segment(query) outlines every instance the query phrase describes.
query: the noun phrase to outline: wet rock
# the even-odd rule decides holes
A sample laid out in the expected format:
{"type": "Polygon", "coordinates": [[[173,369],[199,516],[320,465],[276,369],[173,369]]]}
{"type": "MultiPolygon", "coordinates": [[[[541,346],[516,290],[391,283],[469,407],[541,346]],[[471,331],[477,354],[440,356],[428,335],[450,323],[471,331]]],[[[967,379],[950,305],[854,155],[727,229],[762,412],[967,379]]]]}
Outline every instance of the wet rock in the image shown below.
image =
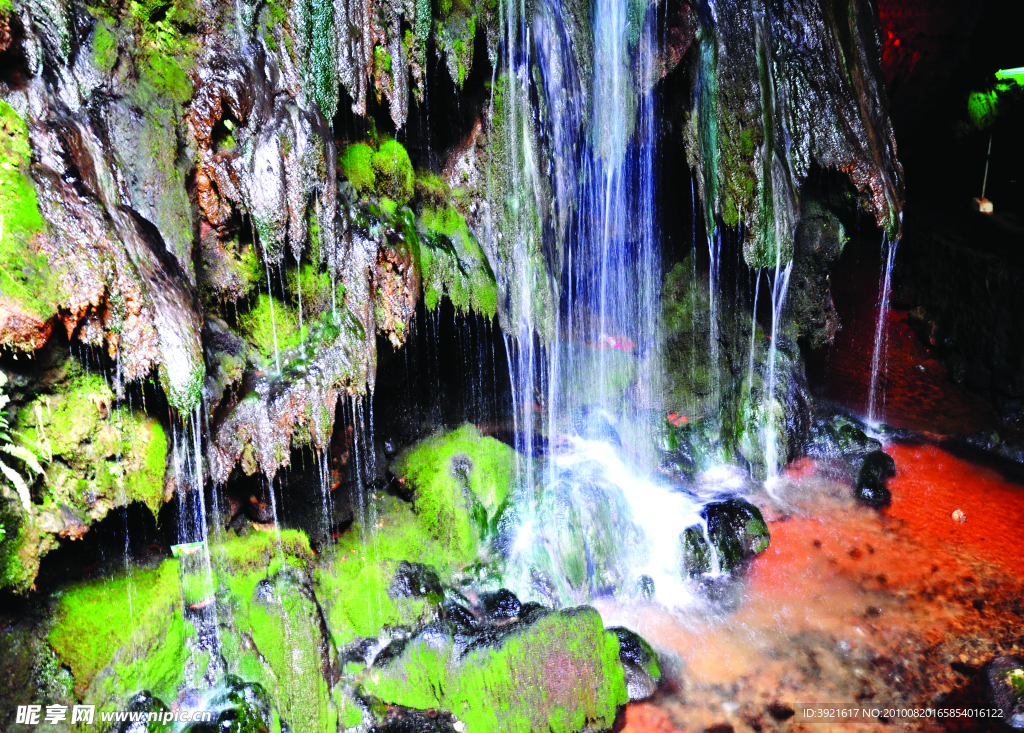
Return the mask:
{"type": "MultiPolygon", "coordinates": [[[[149,713],[161,715],[171,710],[166,704],[146,689],[131,697],[124,709],[131,713],[149,713]]],[[[143,720],[135,720],[133,721],[126,721],[117,725],[114,730],[118,733],[151,733],[162,726],[143,720]]]]}
{"type": "Polygon", "coordinates": [[[832,299],[830,287],[830,269],[842,252],[846,239],[844,226],[826,206],[810,200],[802,205],[803,216],[794,237],[794,265],[791,285],[793,314],[800,331],[800,335],[808,340],[812,348],[819,348],[832,342],[840,327],[839,318],[832,299]]]}
{"type": "Polygon", "coordinates": [[[443,590],[435,569],[426,565],[404,561],[399,561],[388,590],[389,594],[405,597],[428,597],[433,596],[438,598],[443,595],[443,590]]]}
{"type": "Polygon", "coordinates": [[[425,711],[440,710],[455,714],[468,730],[570,732],[589,726],[596,729],[611,728],[617,707],[628,700],[625,677],[617,655],[619,644],[617,637],[602,627],[599,614],[591,608],[583,607],[564,611],[536,613],[529,621],[511,624],[501,633],[488,635],[487,643],[471,645],[459,654],[454,637],[441,633],[421,633],[410,640],[401,653],[382,666],[370,667],[362,681],[363,692],[389,704],[425,711]]]}
{"type": "Polygon", "coordinates": [[[868,437],[864,431],[864,425],[855,419],[843,413],[825,414],[816,415],[809,431],[805,450],[808,456],[826,458],[858,458],[881,449],[881,443],[877,440],[868,437]]]}
{"type": "Polygon", "coordinates": [[[585,439],[604,442],[621,447],[622,443],[609,412],[601,407],[591,406],[582,410],[577,422],[576,429],[578,434],[585,439]]]}
{"type": "Polygon", "coordinates": [[[496,620],[504,620],[516,618],[522,610],[522,605],[514,593],[506,589],[501,589],[496,592],[485,594],[480,598],[480,605],[489,617],[496,620]]]}
{"type": "Polygon", "coordinates": [[[258,683],[244,681],[238,677],[229,674],[225,676],[211,692],[204,697],[198,708],[213,712],[212,721],[195,723],[183,728],[190,733],[269,733],[272,728],[273,717],[270,697],[264,688],[258,683]]]}
{"type": "Polygon", "coordinates": [[[700,514],[706,521],[706,528],[699,525],[687,527],[681,536],[684,572],[692,577],[715,571],[728,572],[739,568],[748,560],[768,548],[770,538],[768,529],[759,508],[739,498],[709,503],[700,514]]]}
{"type": "Polygon", "coordinates": [[[1024,659],[1016,656],[1002,656],[994,659],[984,668],[985,691],[988,703],[1002,711],[1001,721],[1004,727],[1011,730],[1024,730],[1024,659]]]}
{"type": "Polygon", "coordinates": [[[653,695],[662,677],[657,655],[646,641],[637,634],[623,627],[612,627],[607,630],[616,635],[619,640],[619,657],[624,667],[626,683],[630,701],[635,702],[646,699],[653,695]]]}
{"type": "Polygon", "coordinates": [[[886,486],[888,480],[896,475],[896,466],[893,458],[879,449],[865,456],[857,477],[856,488],[856,496],[859,501],[871,507],[879,508],[888,505],[891,499],[891,494],[886,486]]]}

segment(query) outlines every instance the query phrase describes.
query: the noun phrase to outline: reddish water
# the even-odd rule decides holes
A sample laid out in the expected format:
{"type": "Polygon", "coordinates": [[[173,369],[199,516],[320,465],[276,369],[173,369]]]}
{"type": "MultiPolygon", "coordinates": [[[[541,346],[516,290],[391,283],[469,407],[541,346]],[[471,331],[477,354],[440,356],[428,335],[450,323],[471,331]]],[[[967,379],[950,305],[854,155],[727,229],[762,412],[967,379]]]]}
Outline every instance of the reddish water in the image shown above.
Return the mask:
{"type": "MultiPolygon", "coordinates": [[[[751,565],[739,605],[728,612],[671,613],[658,609],[601,608],[611,620],[631,624],[655,644],[668,662],[670,681],[652,702],[629,706],[620,724],[626,732],[813,730],[825,733],[833,726],[796,724],[787,717],[797,702],[866,702],[937,707],[965,700],[977,706],[977,671],[996,654],[1020,653],[1024,643],[1024,565],[1019,561],[1020,527],[1024,526],[1024,488],[1007,482],[997,473],[971,464],[931,446],[890,446],[899,470],[892,484],[893,505],[880,512],[854,505],[848,485],[829,480],[827,468],[806,459],[789,468],[782,492],[794,504],[784,512],[768,507],[772,545],[751,565]],[[962,525],[950,517],[957,508],[967,515],[962,525]]],[[[932,724],[872,724],[834,725],[835,731],[954,730],[932,724]]]]}
{"type": "MultiPolygon", "coordinates": [[[[629,733],[805,731],[986,731],[986,725],[973,721],[813,724],[797,723],[792,714],[796,702],[863,702],[952,708],[980,706],[980,669],[997,654],[1024,654],[1024,565],[1021,536],[1024,525],[1024,487],[931,445],[887,445],[898,469],[890,484],[893,504],[880,512],[855,505],[849,478],[838,479],[835,467],[805,458],[788,467],[782,486],[776,489],[784,504],[766,495],[754,500],[766,510],[772,545],[752,563],[737,603],[728,610],[694,609],[680,613],[657,608],[632,609],[606,605],[600,608],[611,621],[629,624],[652,641],[666,662],[668,681],[650,702],[628,706],[616,728],[629,733]]],[[[933,434],[967,432],[995,426],[995,415],[981,401],[959,388],[908,327],[905,312],[890,313],[884,420],[890,424],[933,434]]],[[[832,347],[810,357],[808,373],[820,394],[860,413],[866,410],[876,316],[877,266],[869,256],[853,277],[836,283],[835,299],[844,325],[832,347]]]]}
{"type": "MultiPolygon", "coordinates": [[[[909,326],[907,312],[896,308],[889,311],[886,327],[888,345],[879,384],[879,396],[884,422],[897,427],[942,434],[969,432],[995,427],[998,420],[993,410],[980,399],[953,382],[946,367],[937,360],[909,326]]],[[[879,294],[878,276],[879,260],[870,245],[860,251],[861,260],[848,263],[851,276],[833,280],[833,298],[840,317],[841,327],[832,345],[808,355],[808,375],[820,395],[861,414],[867,412],[874,342],[878,313],[877,301],[879,294]]]]}

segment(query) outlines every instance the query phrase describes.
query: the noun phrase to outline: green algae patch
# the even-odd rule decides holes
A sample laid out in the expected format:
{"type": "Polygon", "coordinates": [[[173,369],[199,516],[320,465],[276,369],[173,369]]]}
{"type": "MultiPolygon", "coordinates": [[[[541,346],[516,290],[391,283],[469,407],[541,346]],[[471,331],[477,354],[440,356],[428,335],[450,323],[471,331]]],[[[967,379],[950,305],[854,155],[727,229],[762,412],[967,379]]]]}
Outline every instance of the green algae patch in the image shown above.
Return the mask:
{"type": "Polygon", "coordinates": [[[515,473],[515,450],[493,438],[484,437],[475,426],[467,425],[455,431],[426,439],[405,452],[396,460],[393,471],[407,487],[415,491],[414,507],[419,524],[427,534],[441,545],[454,559],[469,562],[476,556],[480,541],[486,537],[500,508],[510,491],[515,473]]]}
{"type": "Polygon", "coordinates": [[[618,706],[629,701],[623,671],[619,659],[619,641],[615,634],[604,630],[600,615],[590,607],[551,612],[505,636],[495,644],[472,647],[459,657],[450,643],[442,648],[421,637],[410,642],[399,656],[382,667],[365,672],[363,690],[384,702],[419,709],[443,709],[455,715],[474,733],[569,733],[588,728],[602,730],[612,727],[618,706]]]}
{"type": "Polygon", "coordinates": [[[182,616],[181,593],[178,561],[166,560],[159,566],[108,579],[92,581],[72,587],[60,599],[56,613],[56,622],[48,637],[50,644],[74,676],[76,693],[81,698],[101,705],[123,703],[125,698],[138,690],[147,689],[161,699],[173,699],[184,676],[186,638],[193,632],[182,616]]]}
{"type": "Polygon", "coordinates": [[[381,144],[373,159],[373,166],[376,174],[377,188],[379,194],[392,199],[402,205],[406,204],[413,198],[415,176],[410,158],[404,146],[394,140],[388,140],[381,144]]]}
{"type": "Polygon", "coordinates": [[[463,312],[471,310],[493,319],[497,311],[497,287],[495,277],[483,250],[469,229],[464,217],[453,205],[436,206],[424,204],[420,214],[419,227],[425,234],[420,240],[420,265],[426,302],[430,310],[435,309],[440,293],[446,294],[457,309],[463,312]]]}
{"type": "Polygon", "coordinates": [[[263,359],[272,364],[278,353],[299,346],[305,334],[305,327],[300,331],[297,309],[270,295],[261,292],[250,310],[238,317],[242,331],[256,347],[263,359]]]}
{"type": "Polygon", "coordinates": [[[31,155],[27,125],[10,105],[0,99],[0,215],[2,222],[0,229],[0,296],[14,302],[17,306],[42,320],[46,320],[55,313],[57,301],[56,285],[50,276],[50,268],[44,256],[39,253],[35,241],[36,237],[44,231],[45,223],[40,213],[34,184],[29,174],[31,155]]]}
{"type": "Polygon", "coordinates": [[[113,392],[100,376],[90,375],[76,378],[60,393],[38,397],[20,410],[16,419],[16,431],[47,451],[55,459],[48,469],[44,506],[63,507],[90,521],[102,518],[110,508],[137,501],[145,504],[155,515],[164,501],[163,481],[166,467],[167,439],[160,423],[133,409],[115,406],[113,392]]]}
{"type": "Polygon", "coordinates": [[[376,190],[376,173],[374,167],[375,150],[367,143],[356,143],[347,147],[343,153],[339,161],[341,172],[349,181],[356,193],[361,196],[371,195],[376,190]]]}

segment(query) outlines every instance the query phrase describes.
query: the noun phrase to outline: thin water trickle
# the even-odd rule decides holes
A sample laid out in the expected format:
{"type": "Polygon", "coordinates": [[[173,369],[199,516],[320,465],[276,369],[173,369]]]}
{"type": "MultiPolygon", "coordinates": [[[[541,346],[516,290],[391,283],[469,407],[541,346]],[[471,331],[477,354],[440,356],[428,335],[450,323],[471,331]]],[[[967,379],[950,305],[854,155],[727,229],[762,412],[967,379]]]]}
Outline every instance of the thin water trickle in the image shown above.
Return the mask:
{"type": "Polygon", "coordinates": [[[868,404],[868,422],[873,425],[877,425],[883,417],[879,404],[884,405],[885,395],[879,393],[879,380],[884,377],[886,366],[886,353],[888,337],[888,318],[891,289],[891,278],[894,261],[899,242],[898,238],[890,241],[887,235],[883,237],[883,250],[885,254],[885,264],[880,279],[879,307],[875,330],[868,404]]]}
{"type": "Polygon", "coordinates": [[[778,407],[775,399],[778,340],[781,334],[780,328],[793,265],[792,260],[782,267],[777,247],[777,257],[774,276],[771,280],[772,330],[769,346],[768,363],[769,376],[766,402],[767,412],[764,425],[765,459],[769,482],[766,486],[771,490],[771,485],[778,476],[781,468],[780,461],[785,461],[785,455],[779,455],[779,431],[785,429],[783,417],[784,407],[778,407]]]}

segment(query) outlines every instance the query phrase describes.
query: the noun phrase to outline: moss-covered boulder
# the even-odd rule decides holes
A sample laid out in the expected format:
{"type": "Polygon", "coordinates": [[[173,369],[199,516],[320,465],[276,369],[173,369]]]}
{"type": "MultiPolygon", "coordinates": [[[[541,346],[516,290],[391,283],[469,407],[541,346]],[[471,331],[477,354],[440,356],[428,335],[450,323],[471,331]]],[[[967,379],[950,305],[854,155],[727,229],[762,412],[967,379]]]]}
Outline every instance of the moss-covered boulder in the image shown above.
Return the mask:
{"type": "Polygon", "coordinates": [[[584,607],[554,612],[537,610],[499,635],[488,636],[460,651],[451,632],[437,627],[428,628],[408,642],[400,654],[389,656],[383,664],[369,668],[362,680],[362,690],[383,702],[421,710],[444,710],[461,720],[469,731],[516,733],[539,732],[568,733],[590,728],[598,730],[612,728],[617,708],[629,700],[620,659],[618,636],[604,630],[600,615],[592,608],[584,607]]]}
{"type": "Polygon", "coordinates": [[[380,556],[371,543],[366,546],[355,543],[345,543],[335,551],[326,555],[315,572],[315,586],[318,597],[322,598],[326,622],[334,642],[340,650],[359,638],[376,638],[383,629],[399,627],[410,629],[426,623],[435,617],[443,597],[436,571],[429,566],[380,556]]]}
{"type": "Polygon", "coordinates": [[[706,526],[697,525],[686,528],[680,537],[682,549],[683,572],[692,577],[711,572],[728,572],[739,568],[748,560],[767,549],[770,539],[768,528],[759,509],[752,504],[740,499],[728,499],[710,503],[700,512],[706,526]]]}
{"type": "Polygon", "coordinates": [[[244,537],[230,539],[211,548],[211,560],[217,584],[217,613],[222,626],[220,639],[228,673],[263,686],[276,704],[276,711],[291,730],[318,731],[336,731],[339,710],[330,687],[338,667],[333,645],[326,634],[310,575],[314,555],[304,534],[292,529],[278,533],[253,533],[244,537]]]}
{"type": "Polygon", "coordinates": [[[162,700],[175,700],[178,688],[185,682],[186,662],[189,655],[187,640],[196,632],[183,615],[178,561],[168,560],[156,567],[140,569],[111,578],[93,580],[68,588],[61,596],[56,609],[56,622],[47,638],[63,664],[72,671],[77,698],[102,710],[123,709],[129,698],[140,690],[148,690],[162,700]]]}
{"type": "Polygon", "coordinates": [[[428,438],[399,456],[392,468],[401,483],[414,493],[414,505],[416,517],[424,532],[440,545],[453,561],[471,562],[476,556],[481,540],[493,531],[498,512],[510,491],[515,473],[515,450],[495,439],[483,436],[475,426],[467,425],[455,431],[428,438]]]}
{"type": "Polygon", "coordinates": [[[21,408],[14,421],[14,432],[22,446],[40,456],[47,474],[35,487],[27,514],[6,490],[0,501],[0,520],[6,529],[0,540],[0,586],[23,591],[30,587],[37,573],[40,557],[55,547],[59,538],[77,539],[115,508],[139,501],[156,515],[165,500],[164,480],[168,440],[160,423],[139,411],[116,405],[113,392],[101,377],[93,375],[74,378],[56,393],[41,395],[21,408]]]}

